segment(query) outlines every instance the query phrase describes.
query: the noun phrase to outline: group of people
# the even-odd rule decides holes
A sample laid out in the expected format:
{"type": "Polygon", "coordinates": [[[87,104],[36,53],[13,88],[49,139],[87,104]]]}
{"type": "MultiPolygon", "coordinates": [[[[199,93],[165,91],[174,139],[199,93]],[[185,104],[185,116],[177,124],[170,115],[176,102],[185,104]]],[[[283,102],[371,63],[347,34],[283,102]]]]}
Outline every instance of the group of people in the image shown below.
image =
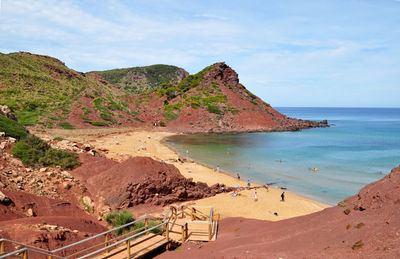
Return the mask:
{"type": "MultiPolygon", "coordinates": [[[[282,192],[281,197],[281,202],[284,202],[285,200],[285,192],[282,192]]],[[[258,198],[257,191],[255,191],[254,196],[254,201],[258,201],[258,198]]]]}

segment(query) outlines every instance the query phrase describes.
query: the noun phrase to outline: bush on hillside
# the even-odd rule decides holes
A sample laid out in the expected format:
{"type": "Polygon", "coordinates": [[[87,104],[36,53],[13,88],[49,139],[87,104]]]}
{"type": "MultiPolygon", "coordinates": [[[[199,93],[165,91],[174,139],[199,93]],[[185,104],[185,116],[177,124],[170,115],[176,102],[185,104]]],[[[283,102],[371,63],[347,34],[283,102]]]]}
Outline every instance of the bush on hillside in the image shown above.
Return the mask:
{"type": "Polygon", "coordinates": [[[24,127],[16,121],[10,119],[3,115],[0,115],[0,132],[5,132],[6,136],[11,137],[18,139],[20,139],[26,137],[28,134],[24,127]]]}
{"type": "MultiPolygon", "coordinates": [[[[129,223],[134,221],[135,219],[130,211],[124,210],[120,212],[115,211],[110,213],[106,215],[105,220],[115,228],[129,223]]],[[[128,227],[126,228],[122,228],[117,230],[116,233],[119,235],[124,234],[122,233],[128,232],[132,228],[128,227]]]]}
{"type": "Polygon", "coordinates": [[[65,169],[73,169],[80,165],[80,164],[75,153],[70,152],[51,148],[49,144],[37,137],[33,135],[29,135],[23,139],[22,139],[15,144],[11,151],[12,154],[17,157],[22,161],[25,166],[40,167],[53,167],[58,165],[65,169]]]}
{"type": "Polygon", "coordinates": [[[211,113],[219,114],[223,114],[223,113],[218,107],[218,106],[211,104],[210,103],[207,107],[207,110],[211,113]]]}

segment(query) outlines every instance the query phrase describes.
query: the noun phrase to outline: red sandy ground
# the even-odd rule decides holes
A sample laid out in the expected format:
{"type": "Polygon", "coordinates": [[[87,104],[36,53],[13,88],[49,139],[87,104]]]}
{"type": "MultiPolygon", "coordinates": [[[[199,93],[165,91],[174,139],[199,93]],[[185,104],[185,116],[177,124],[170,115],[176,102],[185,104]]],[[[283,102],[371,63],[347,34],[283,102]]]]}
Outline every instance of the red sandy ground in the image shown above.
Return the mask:
{"type": "Polygon", "coordinates": [[[363,188],[360,193],[344,200],[345,207],[337,206],[319,212],[304,216],[276,222],[272,222],[239,218],[228,218],[221,221],[219,233],[217,241],[208,243],[200,248],[192,243],[185,245],[183,251],[175,251],[162,254],[158,258],[285,258],[400,258],[400,166],[381,180],[370,184],[363,188]]]}

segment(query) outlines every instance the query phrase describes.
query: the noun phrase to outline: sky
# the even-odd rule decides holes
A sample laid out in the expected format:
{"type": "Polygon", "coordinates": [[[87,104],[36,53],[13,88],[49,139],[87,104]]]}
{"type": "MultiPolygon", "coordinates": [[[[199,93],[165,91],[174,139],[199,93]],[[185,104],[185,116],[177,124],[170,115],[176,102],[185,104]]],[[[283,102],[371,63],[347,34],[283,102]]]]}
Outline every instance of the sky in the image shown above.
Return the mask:
{"type": "Polygon", "coordinates": [[[304,107],[400,107],[400,0],[274,0],[247,1],[233,0],[226,1],[154,0],[131,1],[117,0],[103,1],[23,0],[0,0],[0,52],[5,53],[24,51],[56,57],[64,62],[69,67],[80,72],[156,64],[172,64],[183,68],[194,74],[212,63],[224,61],[238,73],[240,81],[248,89],[273,106],[304,107]]]}

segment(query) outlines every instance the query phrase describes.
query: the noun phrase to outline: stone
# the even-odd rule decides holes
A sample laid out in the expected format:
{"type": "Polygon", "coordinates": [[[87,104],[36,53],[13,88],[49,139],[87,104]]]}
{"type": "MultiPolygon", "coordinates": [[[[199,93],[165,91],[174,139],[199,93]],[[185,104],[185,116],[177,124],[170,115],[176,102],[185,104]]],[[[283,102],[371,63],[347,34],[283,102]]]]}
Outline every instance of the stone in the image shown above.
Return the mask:
{"type": "Polygon", "coordinates": [[[58,226],[54,225],[47,225],[48,229],[53,230],[57,230],[58,228],[58,226]]]}
{"type": "Polygon", "coordinates": [[[32,208],[29,208],[27,211],[27,215],[30,217],[35,217],[36,215],[36,213],[34,212],[32,208]]]}
{"type": "Polygon", "coordinates": [[[90,144],[85,144],[84,143],[83,148],[85,151],[90,151],[92,149],[90,144]]]}
{"type": "Polygon", "coordinates": [[[70,173],[66,171],[62,171],[61,174],[64,178],[69,179],[74,179],[74,178],[70,173]]]}
{"type": "Polygon", "coordinates": [[[8,138],[9,142],[14,143],[16,143],[17,139],[12,137],[10,137],[8,138]]]}
{"type": "Polygon", "coordinates": [[[23,177],[21,176],[20,176],[15,179],[17,183],[21,183],[23,181],[23,177]]]}
{"type": "Polygon", "coordinates": [[[0,145],[0,149],[3,150],[4,150],[7,144],[6,142],[1,142],[0,145]]]}
{"type": "Polygon", "coordinates": [[[42,173],[47,171],[47,168],[39,168],[41,169],[38,171],[42,173]]]}
{"type": "Polygon", "coordinates": [[[94,202],[92,200],[89,196],[83,196],[82,199],[83,203],[89,206],[94,206],[94,202]]]}
{"type": "Polygon", "coordinates": [[[5,132],[0,132],[0,137],[5,137],[5,132]]]}
{"type": "Polygon", "coordinates": [[[17,120],[15,116],[12,113],[10,108],[6,105],[0,105],[0,114],[1,114],[5,116],[10,119],[15,120],[17,120]]]}
{"type": "Polygon", "coordinates": [[[7,206],[11,204],[12,202],[10,198],[6,196],[3,192],[0,191],[0,203],[7,206]]]}
{"type": "Polygon", "coordinates": [[[64,182],[63,184],[63,188],[68,190],[69,189],[72,187],[71,183],[67,182],[64,182]]]}
{"type": "Polygon", "coordinates": [[[0,182],[0,188],[5,188],[6,185],[4,183],[0,182]]]}

